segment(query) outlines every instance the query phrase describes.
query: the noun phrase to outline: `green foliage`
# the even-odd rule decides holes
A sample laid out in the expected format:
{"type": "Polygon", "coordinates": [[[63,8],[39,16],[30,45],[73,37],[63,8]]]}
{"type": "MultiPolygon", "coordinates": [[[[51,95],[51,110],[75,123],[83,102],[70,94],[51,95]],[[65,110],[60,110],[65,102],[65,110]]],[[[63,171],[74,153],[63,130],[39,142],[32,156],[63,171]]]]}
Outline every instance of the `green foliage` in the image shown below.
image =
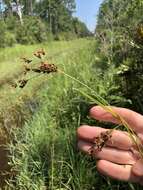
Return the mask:
{"type": "Polygon", "coordinates": [[[13,46],[16,42],[16,38],[15,34],[10,32],[6,31],[4,37],[4,42],[5,46],[9,46],[9,47],[13,46]]]}
{"type": "Polygon", "coordinates": [[[0,31],[0,35],[1,33],[0,38],[0,47],[4,47],[5,46],[4,42],[5,32],[6,28],[6,24],[2,21],[0,21],[0,26],[1,24],[0,31]]]}
{"type": "Polygon", "coordinates": [[[74,11],[75,7],[75,1],[73,0],[64,0],[66,1],[58,0],[44,0],[37,3],[37,12],[41,12],[40,13],[41,18],[47,21],[49,25],[50,29],[51,32],[56,35],[59,32],[68,32],[72,30],[72,12],[74,11]]]}
{"type": "Polygon", "coordinates": [[[132,34],[133,30],[141,19],[142,4],[140,0],[132,1],[132,3],[128,1],[124,1],[108,0],[109,1],[104,1],[102,5],[99,13],[98,22],[96,30],[96,34],[100,42],[101,48],[100,46],[101,51],[105,50],[105,55],[111,59],[117,67],[118,66],[127,58],[131,48],[130,43],[131,40],[132,42],[132,34]]]}
{"type": "Polygon", "coordinates": [[[77,38],[76,34],[75,34],[72,32],[60,32],[55,38],[55,40],[66,40],[66,41],[75,39],[76,38],[77,38]]]}
{"type": "MultiPolygon", "coordinates": [[[[32,84],[38,80],[41,85],[41,82],[47,80],[41,91],[37,88],[39,92],[38,96],[32,96],[30,102],[33,101],[38,100],[39,104],[36,106],[39,106],[31,119],[27,121],[23,128],[18,128],[15,130],[11,131],[14,136],[14,140],[10,145],[10,163],[13,171],[17,171],[15,178],[11,178],[7,183],[9,188],[12,190],[24,190],[22,189],[39,190],[47,189],[54,190],[62,189],[79,190],[96,190],[96,187],[100,185],[100,189],[106,189],[116,188],[125,190],[130,188],[128,184],[126,183],[115,182],[105,177],[100,176],[95,167],[95,160],[81,153],[77,150],[76,133],[77,128],[81,124],[88,123],[96,126],[97,122],[92,120],[88,116],[89,108],[94,104],[87,98],[79,93],[78,89],[94,96],[88,89],[59,72],[53,75],[50,75],[35,79],[26,87],[24,97],[29,91],[35,93],[35,89],[32,84]]],[[[67,52],[66,49],[56,57],[52,56],[52,62],[56,63],[59,69],[71,75],[77,79],[83,82],[95,90],[100,95],[114,105],[120,105],[124,98],[121,99],[121,94],[118,94],[118,86],[116,86],[113,76],[114,68],[110,69],[104,76],[95,66],[95,55],[94,48],[95,44],[93,42],[82,39],[77,41],[67,42],[55,42],[54,46],[51,44],[51,49],[57,45],[58,52],[60,47],[68,48],[67,52]],[[69,46],[71,42],[73,46],[69,46]]],[[[22,95],[20,91],[18,95],[22,95]]],[[[24,111],[28,111],[23,107],[24,111]]]]}
{"type": "Polygon", "coordinates": [[[79,37],[86,37],[91,35],[91,34],[87,28],[85,24],[86,23],[81,22],[78,18],[73,18],[73,26],[75,34],[79,37]]]}
{"type": "MultiPolygon", "coordinates": [[[[6,5],[5,11],[2,11],[1,19],[6,28],[4,26],[3,31],[8,32],[6,35],[7,38],[4,43],[3,41],[0,46],[3,47],[8,46],[15,42],[22,44],[30,44],[39,43],[52,40],[52,39],[59,40],[68,40],[73,39],[79,37],[83,37],[91,35],[85,24],[74,18],[73,18],[72,14],[75,10],[75,0],[41,0],[43,1],[27,0],[16,1],[12,0],[6,0],[2,2],[6,5]],[[15,11],[19,8],[19,12],[15,11]],[[12,37],[12,32],[14,34],[12,37]],[[15,39],[13,39],[16,38],[16,42],[15,39]]],[[[5,38],[4,34],[0,37],[3,39],[5,38]]]]}
{"type": "Polygon", "coordinates": [[[132,108],[129,104],[129,107],[133,109],[138,111],[143,112],[142,90],[142,86],[143,58],[142,54],[143,46],[143,39],[142,34],[143,29],[142,25],[143,21],[142,11],[143,9],[143,5],[142,0],[123,1],[123,0],[119,1],[115,0],[105,0],[101,6],[99,13],[96,31],[96,35],[99,46],[97,50],[101,56],[101,63],[103,59],[104,67],[102,67],[105,72],[104,68],[106,69],[106,64],[109,68],[113,64],[118,70],[116,77],[117,83],[120,84],[120,89],[124,94],[125,97],[132,100],[132,108]],[[105,64],[104,62],[105,60],[107,60],[105,64]]]}
{"type": "Polygon", "coordinates": [[[25,23],[23,26],[19,25],[17,26],[15,30],[16,30],[16,35],[17,33],[16,39],[17,37],[17,42],[23,44],[31,44],[43,42],[47,41],[48,34],[47,30],[48,30],[46,26],[39,18],[33,17],[29,16],[31,17],[27,17],[24,19],[24,23],[25,23]]]}
{"type": "Polygon", "coordinates": [[[0,38],[0,47],[12,46],[16,41],[16,39],[14,33],[7,31],[7,26],[5,22],[4,21],[0,21],[0,26],[1,24],[0,31],[0,35],[1,33],[0,38]]]}

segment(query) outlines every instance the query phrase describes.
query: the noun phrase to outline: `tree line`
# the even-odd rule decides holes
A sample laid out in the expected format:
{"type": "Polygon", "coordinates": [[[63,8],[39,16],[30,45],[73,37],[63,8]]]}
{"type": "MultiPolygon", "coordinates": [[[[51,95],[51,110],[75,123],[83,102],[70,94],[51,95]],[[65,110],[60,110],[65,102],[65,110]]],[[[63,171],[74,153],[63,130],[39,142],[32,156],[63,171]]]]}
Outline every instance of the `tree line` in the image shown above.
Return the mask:
{"type": "Polygon", "coordinates": [[[1,34],[0,39],[0,47],[10,46],[14,44],[14,43],[29,44],[44,42],[52,39],[59,40],[66,40],[73,39],[79,37],[85,37],[91,35],[91,34],[86,25],[77,18],[73,17],[73,13],[75,12],[76,8],[75,0],[0,0],[0,26],[1,24],[0,31],[1,34]]]}
{"type": "Polygon", "coordinates": [[[120,90],[126,98],[132,100],[132,104],[131,107],[138,111],[143,112],[143,68],[143,8],[143,0],[119,0],[121,1],[115,0],[104,0],[100,8],[96,30],[95,32],[98,45],[97,50],[101,59],[102,67],[104,73],[107,69],[111,67],[115,67],[117,71],[115,75],[115,78],[120,87],[120,90]]]}

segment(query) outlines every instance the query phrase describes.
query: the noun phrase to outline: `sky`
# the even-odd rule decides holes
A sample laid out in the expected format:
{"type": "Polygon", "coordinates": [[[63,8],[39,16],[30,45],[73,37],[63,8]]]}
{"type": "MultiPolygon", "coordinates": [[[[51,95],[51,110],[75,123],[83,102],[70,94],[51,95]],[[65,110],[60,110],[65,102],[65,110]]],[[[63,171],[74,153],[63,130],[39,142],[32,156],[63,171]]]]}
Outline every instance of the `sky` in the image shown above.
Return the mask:
{"type": "Polygon", "coordinates": [[[96,24],[98,11],[101,4],[103,0],[76,0],[76,13],[73,15],[77,17],[86,24],[90,31],[94,32],[96,24]]]}
{"type": "Polygon", "coordinates": [[[100,6],[103,1],[104,0],[75,0],[76,2],[76,13],[74,13],[74,16],[78,17],[78,18],[86,24],[90,31],[94,32],[96,24],[98,11],[100,6]]]}

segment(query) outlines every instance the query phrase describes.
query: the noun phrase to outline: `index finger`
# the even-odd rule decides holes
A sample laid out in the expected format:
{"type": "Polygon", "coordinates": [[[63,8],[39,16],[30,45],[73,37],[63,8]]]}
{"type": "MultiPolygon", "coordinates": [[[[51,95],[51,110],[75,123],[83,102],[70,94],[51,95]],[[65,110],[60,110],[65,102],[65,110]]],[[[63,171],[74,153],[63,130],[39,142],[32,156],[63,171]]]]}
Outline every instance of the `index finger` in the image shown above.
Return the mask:
{"type": "MultiPolygon", "coordinates": [[[[111,105],[111,107],[107,107],[107,109],[110,108],[110,111],[111,109],[113,113],[117,114],[123,118],[136,133],[143,133],[143,116],[140,114],[131,110],[124,108],[116,107],[112,107],[111,105]]],[[[111,113],[106,110],[100,106],[95,106],[90,109],[90,116],[98,120],[110,122],[117,124],[118,124],[122,123],[111,113]]]]}
{"type": "MultiPolygon", "coordinates": [[[[134,148],[134,145],[128,134],[125,132],[117,130],[114,130],[112,133],[111,140],[110,138],[107,142],[107,146],[119,148],[118,149],[126,150],[130,150],[133,146],[134,148]]],[[[110,129],[106,129],[99,127],[93,127],[85,125],[80,127],[79,127],[77,131],[78,140],[79,139],[80,139],[87,142],[94,143],[95,139],[95,137],[97,137],[103,132],[105,132],[109,130],[110,129]]]]}

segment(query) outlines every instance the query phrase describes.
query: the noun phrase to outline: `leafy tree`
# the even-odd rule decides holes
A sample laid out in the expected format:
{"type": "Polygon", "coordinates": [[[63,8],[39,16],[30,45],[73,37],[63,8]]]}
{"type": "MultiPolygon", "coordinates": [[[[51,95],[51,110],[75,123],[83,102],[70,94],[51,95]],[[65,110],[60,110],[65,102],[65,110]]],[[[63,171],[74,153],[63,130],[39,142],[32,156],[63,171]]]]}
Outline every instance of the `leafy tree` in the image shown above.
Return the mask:
{"type": "Polygon", "coordinates": [[[126,97],[131,99],[133,103],[132,105],[135,110],[143,112],[143,104],[142,95],[143,97],[142,84],[143,80],[142,76],[143,70],[143,58],[142,54],[143,48],[142,28],[143,18],[142,12],[143,8],[143,0],[130,0],[132,1],[124,0],[104,0],[104,1],[100,9],[98,17],[98,21],[96,31],[96,35],[99,47],[98,50],[103,57],[106,58],[107,62],[114,66],[118,68],[117,76],[117,80],[120,85],[122,91],[126,97]]]}
{"type": "Polygon", "coordinates": [[[85,24],[86,23],[81,22],[78,18],[73,18],[73,26],[75,34],[79,37],[84,37],[92,35],[91,32],[90,32],[85,24]]]}
{"type": "Polygon", "coordinates": [[[57,34],[59,32],[64,31],[71,30],[72,26],[72,14],[75,8],[75,1],[73,0],[44,0],[37,3],[37,13],[39,12],[40,15],[42,19],[46,20],[48,22],[50,29],[50,30],[53,34],[57,34]]]}
{"type": "Polygon", "coordinates": [[[84,37],[90,34],[85,24],[77,19],[73,18],[73,13],[75,10],[75,0],[3,0],[3,5],[5,5],[4,15],[3,22],[6,24],[7,36],[12,37],[13,33],[15,35],[17,43],[27,44],[28,43],[34,43],[41,42],[47,39],[47,36],[54,36],[54,39],[63,39],[65,40],[72,39],[76,37],[84,37]]]}

